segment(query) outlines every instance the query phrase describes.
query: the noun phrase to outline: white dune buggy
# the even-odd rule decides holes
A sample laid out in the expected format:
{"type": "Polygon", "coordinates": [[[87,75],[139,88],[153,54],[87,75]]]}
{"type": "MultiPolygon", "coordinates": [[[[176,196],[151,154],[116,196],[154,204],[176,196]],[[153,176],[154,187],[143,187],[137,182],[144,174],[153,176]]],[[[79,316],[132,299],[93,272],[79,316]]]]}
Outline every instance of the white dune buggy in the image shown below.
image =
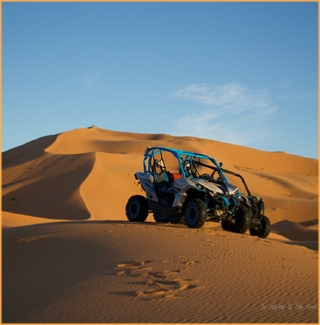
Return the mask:
{"type": "Polygon", "coordinates": [[[251,235],[265,238],[269,235],[271,227],[270,221],[264,214],[264,204],[261,198],[252,196],[245,181],[241,175],[222,168],[222,163],[218,164],[215,159],[207,155],[164,147],[148,147],[145,152],[143,162],[144,171],[135,173],[136,178],[145,192],[145,196],[135,195],[129,198],[125,208],[126,215],[129,221],[145,222],[149,213],[153,211],[154,221],[159,222],[182,223],[191,228],[201,228],[207,220],[219,221],[224,230],[245,234],[248,229],[251,235]],[[226,174],[240,180],[243,188],[247,192],[245,196],[239,188],[229,183],[226,174]]]}

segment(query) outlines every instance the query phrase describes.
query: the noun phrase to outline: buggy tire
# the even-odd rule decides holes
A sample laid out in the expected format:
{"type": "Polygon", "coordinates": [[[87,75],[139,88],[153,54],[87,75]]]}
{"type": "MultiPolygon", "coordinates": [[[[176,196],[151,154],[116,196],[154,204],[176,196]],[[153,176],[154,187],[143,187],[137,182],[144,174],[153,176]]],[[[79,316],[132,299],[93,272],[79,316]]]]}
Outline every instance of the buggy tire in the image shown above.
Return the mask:
{"type": "Polygon", "coordinates": [[[167,223],[168,221],[168,215],[164,213],[162,213],[154,212],[153,214],[154,220],[158,223],[167,223]]]}
{"type": "Polygon", "coordinates": [[[271,224],[269,218],[263,215],[262,214],[261,221],[261,225],[259,229],[255,228],[250,228],[250,234],[253,236],[257,236],[261,238],[266,238],[270,234],[271,228],[271,224]]]}
{"type": "Polygon", "coordinates": [[[206,204],[200,199],[196,198],[187,202],[184,211],[185,224],[190,228],[202,228],[204,224],[207,219],[207,208],[206,204]]]}
{"type": "Polygon", "coordinates": [[[146,198],[140,195],[135,195],[131,197],[130,197],[126,205],[125,210],[127,218],[129,221],[138,222],[144,222],[147,218],[149,212],[149,208],[148,203],[146,198]]]}
{"type": "Polygon", "coordinates": [[[236,215],[235,223],[234,232],[242,234],[245,234],[250,227],[251,223],[251,216],[249,208],[246,205],[242,204],[238,207],[238,209],[236,215]]]}
{"type": "Polygon", "coordinates": [[[179,214],[173,215],[168,215],[168,221],[173,224],[184,224],[185,222],[184,215],[180,213],[179,214]]]}
{"type": "Polygon", "coordinates": [[[258,236],[258,230],[255,228],[250,228],[249,231],[251,236],[258,236]]]}
{"type": "Polygon", "coordinates": [[[227,231],[234,232],[234,224],[232,224],[229,222],[225,221],[221,221],[221,226],[224,231],[227,231]]]}

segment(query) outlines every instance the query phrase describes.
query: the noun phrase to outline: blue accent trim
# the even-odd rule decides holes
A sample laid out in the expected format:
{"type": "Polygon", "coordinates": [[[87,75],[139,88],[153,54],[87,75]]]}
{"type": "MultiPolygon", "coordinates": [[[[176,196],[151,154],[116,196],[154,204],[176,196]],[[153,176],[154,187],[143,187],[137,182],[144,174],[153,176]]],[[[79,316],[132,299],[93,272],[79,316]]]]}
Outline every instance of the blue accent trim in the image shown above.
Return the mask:
{"type": "Polygon", "coordinates": [[[187,176],[184,170],[182,163],[187,162],[191,164],[194,158],[207,159],[211,161],[215,166],[226,184],[230,184],[229,183],[220,166],[215,159],[209,156],[202,154],[173,148],[169,148],[160,146],[155,147],[147,148],[145,152],[145,156],[143,162],[144,173],[151,173],[151,159],[154,155],[161,154],[162,151],[169,152],[175,156],[178,160],[180,169],[184,178],[187,176]],[[181,156],[187,156],[184,158],[181,156]]]}
{"type": "Polygon", "coordinates": [[[220,198],[222,199],[227,207],[231,204],[230,203],[226,197],[222,196],[220,198]]]}
{"type": "Polygon", "coordinates": [[[237,202],[235,198],[233,196],[231,199],[235,206],[236,204],[237,206],[237,202]]]}

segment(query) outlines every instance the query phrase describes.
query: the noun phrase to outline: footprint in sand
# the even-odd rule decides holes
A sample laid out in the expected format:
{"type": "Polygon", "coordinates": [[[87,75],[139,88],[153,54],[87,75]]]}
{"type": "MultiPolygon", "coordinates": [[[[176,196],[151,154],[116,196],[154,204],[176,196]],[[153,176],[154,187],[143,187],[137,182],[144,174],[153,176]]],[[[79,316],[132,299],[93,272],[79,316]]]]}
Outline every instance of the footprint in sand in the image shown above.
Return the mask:
{"type": "Polygon", "coordinates": [[[189,261],[183,261],[180,263],[190,265],[196,264],[199,264],[200,262],[196,260],[191,260],[189,261]]]}
{"type": "Polygon", "coordinates": [[[148,261],[134,261],[126,263],[119,264],[114,268],[120,271],[116,274],[122,275],[126,275],[144,273],[142,272],[151,270],[151,268],[145,265],[151,262],[151,261],[146,260],[148,261]]]}
{"type": "Polygon", "coordinates": [[[26,238],[23,238],[19,240],[20,243],[24,243],[36,240],[42,239],[46,239],[50,238],[54,236],[53,234],[45,234],[47,235],[42,235],[34,236],[26,238]]]}
{"type": "Polygon", "coordinates": [[[135,293],[135,295],[144,299],[165,298],[176,298],[181,297],[185,290],[198,289],[204,288],[198,285],[198,280],[185,279],[181,278],[168,279],[164,280],[159,280],[159,278],[152,278],[146,283],[149,288],[147,288],[144,290],[140,290],[135,293]]]}
{"type": "MultiPolygon", "coordinates": [[[[134,274],[142,277],[145,279],[144,284],[144,289],[135,291],[135,296],[145,299],[172,298],[180,298],[185,290],[203,289],[204,287],[199,285],[198,280],[188,279],[180,277],[176,277],[181,273],[181,269],[175,269],[160,271],[152,271],[152,261],[136,261],[119,264],[114,268],[118,270],[117,275],[130,275],[134,274]]],[[[194,264],[199,263],[198,261],[187,261],[186,264],[194,264]]]]}

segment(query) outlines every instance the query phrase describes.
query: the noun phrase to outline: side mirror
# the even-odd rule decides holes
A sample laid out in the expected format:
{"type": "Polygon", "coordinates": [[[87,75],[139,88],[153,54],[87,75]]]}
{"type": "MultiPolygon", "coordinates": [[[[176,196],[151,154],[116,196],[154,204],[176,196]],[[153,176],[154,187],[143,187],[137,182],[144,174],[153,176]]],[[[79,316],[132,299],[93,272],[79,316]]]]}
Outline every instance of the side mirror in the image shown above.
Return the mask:
{"type": "Polygon", "coordinates": [[[146,155],[151,148],[152,147],[148,146],[147,147],[145,150],[144,155],[146,155]]]}

